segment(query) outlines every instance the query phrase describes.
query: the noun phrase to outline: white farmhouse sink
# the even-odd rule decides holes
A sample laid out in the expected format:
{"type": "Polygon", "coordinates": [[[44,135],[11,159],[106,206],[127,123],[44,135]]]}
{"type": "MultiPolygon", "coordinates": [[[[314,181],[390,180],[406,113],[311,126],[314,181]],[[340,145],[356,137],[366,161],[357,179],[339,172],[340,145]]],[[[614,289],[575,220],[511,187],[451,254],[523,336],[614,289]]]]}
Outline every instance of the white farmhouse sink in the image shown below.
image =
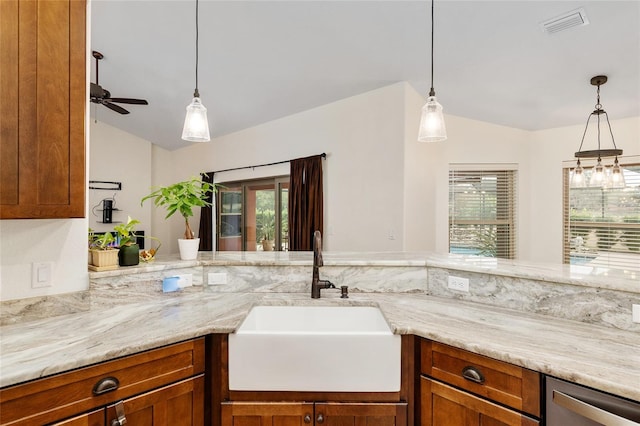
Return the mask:
{"type": "Polygon", "coordinates": [[[229,385],[231,390],[329,391],[356,392],[396,392],[400,390],[401,337],[393,334],[379,309],[372,307],[259,306],[252,309],[243,323],[234,334],[229,335],[229,385]]]}

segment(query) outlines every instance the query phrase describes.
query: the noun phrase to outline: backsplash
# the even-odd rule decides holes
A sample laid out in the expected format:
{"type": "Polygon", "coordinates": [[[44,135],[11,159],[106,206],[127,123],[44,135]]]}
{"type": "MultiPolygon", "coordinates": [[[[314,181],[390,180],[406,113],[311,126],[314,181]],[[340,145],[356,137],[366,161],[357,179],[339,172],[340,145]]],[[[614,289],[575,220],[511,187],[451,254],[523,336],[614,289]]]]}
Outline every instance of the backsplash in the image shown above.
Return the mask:
{"type": "Polygon", "coordinates": [[[632,323],[632,304],[640,304],[640,294],[620,291],[553,282],[447,269],[428,267],[428,294],[524,311],[632,331],[640,331],[640,324],[632,323]],[[450,275],[469,279],[469,293],[448,289],[448,279],[450,275]]]}
{"type": "MultiPolygon", "coordinates": [[[[331,281],[337,288],[322,290],[323,294],[340,291],[340,286],[347,285],[350,292],[421,293],[541,314],[630,331],[640,331],[640,324],[631,322],[631,304],[640,304],[640,293],[576,285],[564,282],[552,282],[548,276],[535,279],[431,266],[410,261],[404,266],[398,261],[388,264],[343,261],[345,262],[327,262],[320,270],[320,278],[331,281]],[[470,279],[469,292],[454,291],[448,288],[449,275],[470,279]]],[[[162,293],[162,280],[167,277],[188,274],[192,276],[193,286],[179,291],[184,292],[241,293],[245,292],[282,293],[310,293],[312,268],[309,262],[292,261],[264,262],[210,261],[204,260],[182,264],[178,261],[160,263],[129,269],[90,274],[90,291],[61,295],[2,302],[0,316],[0,325],[137,302],[170,298],[173,293],[162,293]],[[217,279],[215,284],[209,285],[209,277],[217,279]]]]}

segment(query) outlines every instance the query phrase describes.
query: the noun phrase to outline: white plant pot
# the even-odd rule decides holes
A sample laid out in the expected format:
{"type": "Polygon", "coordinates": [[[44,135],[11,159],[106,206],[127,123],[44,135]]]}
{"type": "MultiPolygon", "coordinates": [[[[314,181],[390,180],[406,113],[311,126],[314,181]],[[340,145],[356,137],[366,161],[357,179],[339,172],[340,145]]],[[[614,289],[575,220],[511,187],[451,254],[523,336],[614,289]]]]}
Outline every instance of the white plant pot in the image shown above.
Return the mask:
{"type": "Polygon", "coordinates": [[[199,244],[200,238],[196,238],[194,239],[178,239],[180,255],[181,260],[193,260],[197,259],[199,248],[199,244]]]}

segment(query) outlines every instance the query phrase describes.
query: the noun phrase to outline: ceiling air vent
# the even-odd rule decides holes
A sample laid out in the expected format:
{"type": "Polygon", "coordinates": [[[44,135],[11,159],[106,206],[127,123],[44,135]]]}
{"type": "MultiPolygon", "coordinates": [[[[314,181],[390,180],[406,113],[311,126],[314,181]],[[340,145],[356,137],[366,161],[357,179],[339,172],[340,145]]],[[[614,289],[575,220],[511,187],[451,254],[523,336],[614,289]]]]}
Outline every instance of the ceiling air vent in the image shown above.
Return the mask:
{"type": "Polygon", "coordinates": [[[543,31],[548,34],[554,34],[568,29],[573,27],[582,26],[589,24],[589,21],[583,8],[580,8],[550,19],[540,24],[543,31]]]}

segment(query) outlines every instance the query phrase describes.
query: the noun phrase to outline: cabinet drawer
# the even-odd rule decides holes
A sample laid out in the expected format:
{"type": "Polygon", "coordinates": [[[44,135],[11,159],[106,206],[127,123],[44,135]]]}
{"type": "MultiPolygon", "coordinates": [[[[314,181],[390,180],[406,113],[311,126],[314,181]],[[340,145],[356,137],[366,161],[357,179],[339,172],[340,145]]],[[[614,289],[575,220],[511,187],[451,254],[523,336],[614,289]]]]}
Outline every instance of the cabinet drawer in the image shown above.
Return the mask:
{"type": "Polygon", "coordinates": [[[497,426],[537,426],[541,422],[515,411],[439,382],[423,377],[421,377],[421,425],[428,426],[462,425],[467,426],[482,426],[486,425],[497,426]]]}
{"type": "Polygon", "coordinates": [[[0,390],[0,424],[41,424],[53,422],[101,406],[204,372],[205,351],[204,338],[186,342],[133,355],[26,383],[5,388],[0,390]],[[100,382],[105,386],[101,394],[97,387],[100,382]]]}
{"type": "Polygon", "coordinates": [[[421,347],[421,373],[431,377],[503,404],[518,410],[540,417],[540,374],[536,372],[517,366],[436,342],[422,340],[421,347]]]}

